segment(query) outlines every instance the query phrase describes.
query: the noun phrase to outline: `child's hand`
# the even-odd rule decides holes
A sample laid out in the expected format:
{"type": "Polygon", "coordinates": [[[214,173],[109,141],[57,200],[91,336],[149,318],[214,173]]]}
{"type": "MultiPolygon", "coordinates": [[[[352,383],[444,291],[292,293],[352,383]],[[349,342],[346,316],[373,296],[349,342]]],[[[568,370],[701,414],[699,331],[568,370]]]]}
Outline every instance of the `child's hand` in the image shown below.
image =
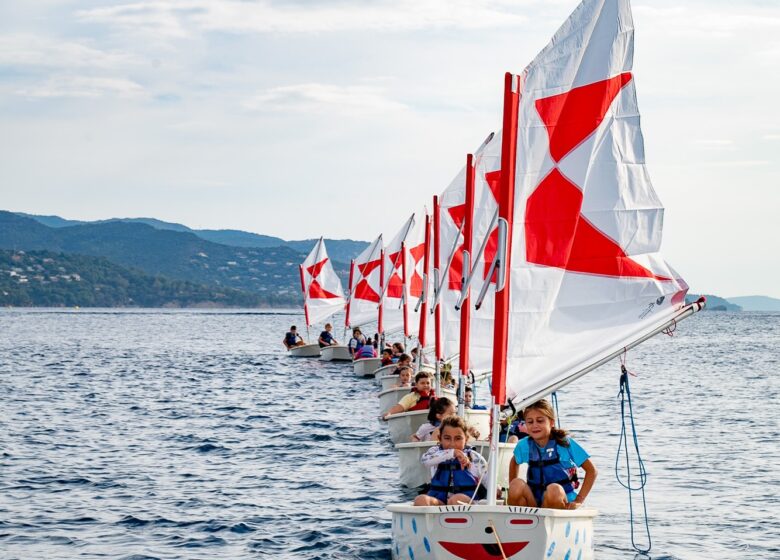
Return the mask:
{"type": "Polygon", "coordinates": [[[476,428],[472,427],[470,428],[469,429],[469,434],[476,439],[479,439],[480,435],[480,433],[476,428]]]}
{"type": "Polygon", "coordinates": [[[457,448],[454,452],[454,457],[460,462],[461,468],[465,469],[469,466],[470,462],[469,457],[462,451],[457,448]]]}

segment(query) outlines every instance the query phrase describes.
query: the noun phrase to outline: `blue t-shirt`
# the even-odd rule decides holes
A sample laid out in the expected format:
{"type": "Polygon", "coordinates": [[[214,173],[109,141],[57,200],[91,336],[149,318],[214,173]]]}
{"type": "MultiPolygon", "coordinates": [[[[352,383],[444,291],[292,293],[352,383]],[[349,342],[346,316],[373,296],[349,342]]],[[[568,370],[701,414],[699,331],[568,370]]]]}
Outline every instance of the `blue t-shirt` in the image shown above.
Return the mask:
{"type": "MultiPolygon", "coordinates": [[[[569,437],[569,447],[565,447],[561,445],[557,445],[557,449],[559,457],[559,461],[565,469],[580,467],[590,456],[573,438],[569,437]]],[[[527,437],[519,440],[514,450],[514,456],[515,462],[519,465],[529,462],[529,445],[536,445],[541,452],[542,448],[535,443],[531,437],[527,437]]],[[[577,496],[577,492],[570,492],[567,496],[568,501],[572,503],[577,496]]]]}

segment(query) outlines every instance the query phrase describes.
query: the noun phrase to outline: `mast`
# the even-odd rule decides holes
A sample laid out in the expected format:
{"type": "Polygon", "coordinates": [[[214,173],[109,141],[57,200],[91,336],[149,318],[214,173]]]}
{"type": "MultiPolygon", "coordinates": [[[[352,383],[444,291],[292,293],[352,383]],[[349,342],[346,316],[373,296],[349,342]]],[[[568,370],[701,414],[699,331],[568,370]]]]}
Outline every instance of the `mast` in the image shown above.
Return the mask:
{"type": "Polygon", "coordinates": [[[350,325],[350,305],[354,289],[353,285],[355,264],[355,259],[351,259],[350,267],[349,280],[349,285],[348,296],[346,304],[345,317],[345,336],[346,334],[346,330],[350,325]]]}
{"type": "Polygon", "coordinates": [[[422,356],[422,350],[426,344],[427,310],[428,288],[430,268],[430,245],[431,241],[430,216],[426,213],[424,228],[424,250],[423,273],[422,302],[420,312],[419,330],[418,337],[420,348],[419,352],[422,356]]]}
{"type": "Polygon", "coordinates": [[[409,288],[407,284],[407,253],[405,240],[401,244],[400,254],[401,262],[402,294],[402,311],[403,319],[404,341],[410,336],[408,316],[408,296],[409,288]]]}
{"type": "MultiPolygon", "coordinates": [[[[499,226],[496,280],[492,388],[493,400],[492,404],[491,457],[498,457],[500,407],[506,400],[506,365],[507,361],[510,275],[510,265],[512,230],[511,230],[514,208],[515,172],[517,144],[517,125],[520,94],[519,79],[510,73],[506,73],[504,87],[504,104],[500,186],[499,197],[499,226]]],[[[488,479],[488,505],[495,505],[498,470],[498,461],[490,461],[488,479]]]]}
{"type": "Polygon", "coordinates": [[[378,333],[381,334],[384,342],[383,310],[384,294],[384,266],[385,258],[384,247],[380,251],[380,267],[379,290],[380,299],[378,306],[378,333]]]}
{"type": "MultiPolygon", "coordinates": [[[[473,163],[474,158],[472,154],[468,154],[466,164],[466,183],[464,225],[463,234],[464,238],[463,249],[463,267],[461,281],[463,285],[471,272],[471,257],[473,241],[473,224],[475,197],[475,169],[473,163]]],[[[465,411],[465,385],[468,375],[469,365],[470,319],[471,314],[470,303],[470,291],[467,287],[462,304],[460,322],[460,340],[459,357],[460,381],[458,385],[458,412],[461,417],[465,411]]]]}
{"type": "Polygon", "coordinates": [[[302,263],[299,267],[300,278],[303,297],[304,303],[304,309],[305,319],[307,334],[307,343],[309,336],[309,316],[307,302],[307,292],[304,277],[304,271],[302,263]]]}
{"type": "MultiPolygon", "coordinates": [[[[436,297],[439,288],[440,262],[440,208],[438,195],[433,195],[433,275],[434,297],[436,297]]],[[[435,356],[437,363],[443,358],[443,346],[441,338],[441,312],[439,306],[434,306],[434,317],[435,335],[434,339],[435,347],[435,356]]]]}

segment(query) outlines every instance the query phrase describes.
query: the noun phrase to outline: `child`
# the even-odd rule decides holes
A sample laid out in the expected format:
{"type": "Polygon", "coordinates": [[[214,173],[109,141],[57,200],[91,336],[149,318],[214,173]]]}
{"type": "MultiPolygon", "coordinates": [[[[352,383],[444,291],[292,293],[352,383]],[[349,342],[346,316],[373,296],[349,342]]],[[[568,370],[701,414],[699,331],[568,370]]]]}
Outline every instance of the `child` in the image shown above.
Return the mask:
{"type": "Polygon", "coordinates": [[[290,331],[286,333],[284,338],[283,343],[288,350],[292,348],[300,346],[305,345],[305,343],[302,338],[297,332],[297,328],[294,325],[290,327],[290,331]]]}
{"type": "Polygon", "coordinates": [[[358,350],[363,346],[365,340],[360,329],[355,327],[352,332],[352,338],[349,340],[348,345],[351,357],[355,360],[355,355],[358,350]]]}
{"type": "Polygon", "coordinates": [[[465,388],[465,398],[464,402],[465,408],[473,410],[484,410],[488,409],[484,406],[474,404],[474,394],[473,389],[470,385],[465,388]]]}
{"type": "Polygon", "coordinates": [[[515,448],[513,457],[510,463],[510,481],[508,505],[562,509],[574,509],[583,504],[595,481],[598,472],[586,453],[564,430],[556,428],[554,411],[548,401],[543,399],[525,408],[522,413],[529,436],[519,441],[515,448]],[[518,464],[528,463],[528,483],[517,477],[518,464]],[[578,488],[577,469],[580,465],[585,471],[585,479],[578,493],[574,491],[578,488]]]}
{"type": "Polygon", "coordinates": [[[439,431],[439,427],[443,418],[456,414],[456,408],[455,403],[444,397],[435,400],[430,406],[427,418],[428,422],[420,426],[416,433],[411,436],[411,441],[416,442],[421,442],[430,441],[435,438],[438,439],[439,431]]]}
{"type": "Polygon", "coordinates": [[[397,366],[391,373],[391,375],[397,375],[403,367],[411,367],[412,365],[411,357],[406,354],[401,354],[397,361],[397,366]]]}
{"type": "Polygon", "coordinates": [[[407,388],[411,389],[411,382],[413,375],[413,368],[410,366],[406,366],[401,368],[398,376],[398,383],[394,384],[391,388],[407,388]]]}
{"type": "Polygon", "coordinates": [[[376,357],[376,351],[372,344],[371,338],[368,338],[364,345],[357,350],[354,355],[354,359],[372,358],[376,357]]]}
{"type": "Polygon", "coordinates": [[[336,340],[333,336],[331,332],[333,327],[330,323],[326,323],[324,328],[325,330],[321,332],[318,342],[320,347],[321,348],[332,345],[338,344],[336,340]]]}
{"type": "Polygon", "coordinates": [[[469,502],[473,496],[479,499],[485,496],[484,486],[478,484],[485,472],[485,461],[476,451],[466,446],[468,428],[463,419],[457,416],[448,416],[442,420],[440,428],[439,444],[430,448],[421,458],[421,463],[425,466],[431,468],[432,476],[430,488],[427,493],[419,495],[414,501],[414,506],[456,505],[461,502],[469,502]]]}
{"type": "Polygon", "coordinates": [[[403,344],[399,342],[396,342],[392,344],[392,348],[393,356],[400,359],[400,356],[405,352],[403,344]]]}
{"type": "Polygon", "coordinates": [[[399,402],[388,410],[384,416],[385,421],[391,415],[405,412],[421,410],[428,410],[432,399],[436,397],[431,385],[431,379],[427,372],[420,372],[415,377],[415,385],[411,392],[403,397],[399,402]]]}
{"type": "Polygon", "coordinates": [[[392,358],[392,350],[388,348],[386,348],[382,350],[382,358],[381,365],[384,366],[391,365],[389,364],[393,363],[392,358]]]}

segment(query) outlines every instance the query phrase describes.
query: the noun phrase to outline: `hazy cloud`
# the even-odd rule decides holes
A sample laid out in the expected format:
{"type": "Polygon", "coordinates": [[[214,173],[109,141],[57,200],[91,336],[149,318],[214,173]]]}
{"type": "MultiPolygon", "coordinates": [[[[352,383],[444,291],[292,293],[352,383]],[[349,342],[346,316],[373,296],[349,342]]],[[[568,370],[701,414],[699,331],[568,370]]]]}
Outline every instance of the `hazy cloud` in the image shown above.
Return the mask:
{"type": "Polygon", "coordinates": [[[295,85],[271,88],[245,101],[244,107],[251,110],[264,111],[283,111],[322,112],[335,110],[341,112],[380,113],[403,110],[408,108],[403,104],[385,97],[381,88],[369,86],[341,86],[317,83],[307,83],[295,85]]]}

